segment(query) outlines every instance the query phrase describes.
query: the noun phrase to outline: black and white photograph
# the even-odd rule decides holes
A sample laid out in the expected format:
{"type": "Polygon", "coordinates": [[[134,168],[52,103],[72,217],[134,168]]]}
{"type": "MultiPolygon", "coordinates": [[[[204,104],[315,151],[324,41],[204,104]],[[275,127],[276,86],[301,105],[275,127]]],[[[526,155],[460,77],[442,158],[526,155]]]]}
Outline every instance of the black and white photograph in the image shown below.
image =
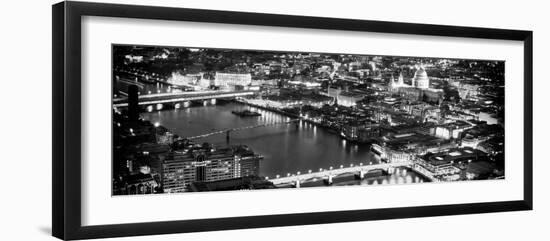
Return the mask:
{"type": "Polygon", "coordinates": [[[550,208],[548,142],[550,133],[548,58],[550,51],[550,23],[545,1],[495,1],[464,0],[447,4],[434,0],[357,1],[281,0],[274,1],[228,0],[159,1],[155,0],[24,0],[7,2],[2,8],[2,133],[3,188],[0,240],[106,240],[166,241],[185,240],[291,241],[386,240],[456,241],[473,240],[540,240],[548,235],[550,208]]]}
{"type": "Polygon", "coordinates": [[[505,181],[504,125],[505,61],[417,56],[400,56],[210,48],[182,46],[160,46],[112,44],[112,196],[291,188],[335,188],[343,186],[404,185],[424,185],[444,182],[505,181]]]}

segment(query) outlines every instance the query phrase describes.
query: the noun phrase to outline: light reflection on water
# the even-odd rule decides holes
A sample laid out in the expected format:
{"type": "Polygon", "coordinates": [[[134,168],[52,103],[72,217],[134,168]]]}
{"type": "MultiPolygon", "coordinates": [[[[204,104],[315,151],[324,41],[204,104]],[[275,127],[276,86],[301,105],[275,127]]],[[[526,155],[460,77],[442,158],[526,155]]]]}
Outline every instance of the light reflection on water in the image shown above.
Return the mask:
{"type": "MultiPolygon", "coordinates": [[[[281,124],[237,131],[231,133],[230,143],[226,142],[225,135],[216,135],[197,140],[197,142],[209,142],[219,146],[235,145],[240,144],[246,145],[265,157],[260,166],[260,175],[273,178],[277,175],[284,176],[288,173],[306,173],[310,170],[328,169],[334,167],[356,165],[363,163],[379,164],[379,159],[369,151],[369,145],[351,143],[343,139],[336,133],[331,132],[324,128],[301,121],[295,124],[281,124]]],[[[266,124],[282,123],[290,120],[291,118],[266,110],[248,107],[237,103],[221,104],[218,101],[218,105],[186,108],[175,111],[169,110],[147,113],[142,113],[142,117],[154,123],[157,122],[181,136],[196,136],[225,129],[266,124]],[[230,111],[248,109],[262,113],[260,117],[241,117],[234,115],[230,111]]],[[[395,169],[395,175],[359,180],[344,180],[334,185],[370,185],[419,182],[421,178],[413,172],[402,169],[395,169]]]]}

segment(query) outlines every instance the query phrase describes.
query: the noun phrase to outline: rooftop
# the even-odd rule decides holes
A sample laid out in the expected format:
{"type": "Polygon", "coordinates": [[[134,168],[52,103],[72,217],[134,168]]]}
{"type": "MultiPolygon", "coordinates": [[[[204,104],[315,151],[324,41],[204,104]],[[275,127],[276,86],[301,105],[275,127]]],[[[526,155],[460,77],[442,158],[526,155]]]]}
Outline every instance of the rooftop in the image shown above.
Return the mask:
{"type": "Polygon", "coordinates": [[[464,161],[477,159],[478,156],[483,156],[485,155],[481,152],[472,148],[467,147],[465,148],[458,148],[452,149],[448,151],[437,153],[429,153],[421,157],[426,161],[427,161],[431,164],[436,166],[448,164],[455,161],[464,161]]]}

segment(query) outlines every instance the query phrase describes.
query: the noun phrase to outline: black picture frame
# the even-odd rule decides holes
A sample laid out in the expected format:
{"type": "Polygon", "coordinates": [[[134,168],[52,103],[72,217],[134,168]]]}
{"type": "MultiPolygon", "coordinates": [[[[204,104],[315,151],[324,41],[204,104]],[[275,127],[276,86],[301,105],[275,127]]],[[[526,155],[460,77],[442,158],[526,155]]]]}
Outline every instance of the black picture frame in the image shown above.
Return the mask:
{"type": "Polygon", "coordinates": [[[53,161],[52,230],[53,236],[63,239],[80,239],[159,234],[282,226],[405,218],[480,213],[527,210],[532,210],[532,77],[533,32],[529,31],[436,25],[345,19],[222,11],[112,4],[81,2],[60,2],[52,6],[53,24],[52,58],[53,66],[52,76],[53,112],[52,129],[53,161]],[[474,38],[524,41],[524,188],[523,199],[498,202],[472,203],[445,205],[309,213],[192,220],[153,222],[125,224],[90,226],[81,226],[81,88],[81,20],[82,16],[94,16],[220,23],[336,30],[364,31],[369,32],[474,38]]]}

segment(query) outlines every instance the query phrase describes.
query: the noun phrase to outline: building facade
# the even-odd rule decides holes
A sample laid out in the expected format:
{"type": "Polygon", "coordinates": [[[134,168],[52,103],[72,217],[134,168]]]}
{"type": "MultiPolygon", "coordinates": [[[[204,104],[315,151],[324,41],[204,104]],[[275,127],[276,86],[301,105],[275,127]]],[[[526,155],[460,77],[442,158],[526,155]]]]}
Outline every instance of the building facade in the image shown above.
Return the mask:
{"type": "Polygon", "coordinates": [[[251,84],[252,82],[252,77],[250,73],[243,74],[237,73],[226,73],[216,72],[214,81],[214,85],[219,86],[231,87],[232,86],[246,86],[251,84]]]}
{"type": "Polygon", "coordinates": [[[421,89],[428,89],[430,84],[430,81],[426,72],[424,68],[422,67],[420,67],[415,73],[413,78],[412,81],[414,87],[421,89]]]}
{"type": "Polygon", "coordinates": [[[163,169],[162,180],[164,192],[171,193],[184,192],[188,190],[188,185],[194,182],[202,182],[215,181],[235,178],[249,176],[257,176],[259,173],[259,163],[262,157],[251,152],[242,149],[229,148],[217,150],[195,150],[184,153],[175,153],[167,158],[163,163],[163,169]]]}

